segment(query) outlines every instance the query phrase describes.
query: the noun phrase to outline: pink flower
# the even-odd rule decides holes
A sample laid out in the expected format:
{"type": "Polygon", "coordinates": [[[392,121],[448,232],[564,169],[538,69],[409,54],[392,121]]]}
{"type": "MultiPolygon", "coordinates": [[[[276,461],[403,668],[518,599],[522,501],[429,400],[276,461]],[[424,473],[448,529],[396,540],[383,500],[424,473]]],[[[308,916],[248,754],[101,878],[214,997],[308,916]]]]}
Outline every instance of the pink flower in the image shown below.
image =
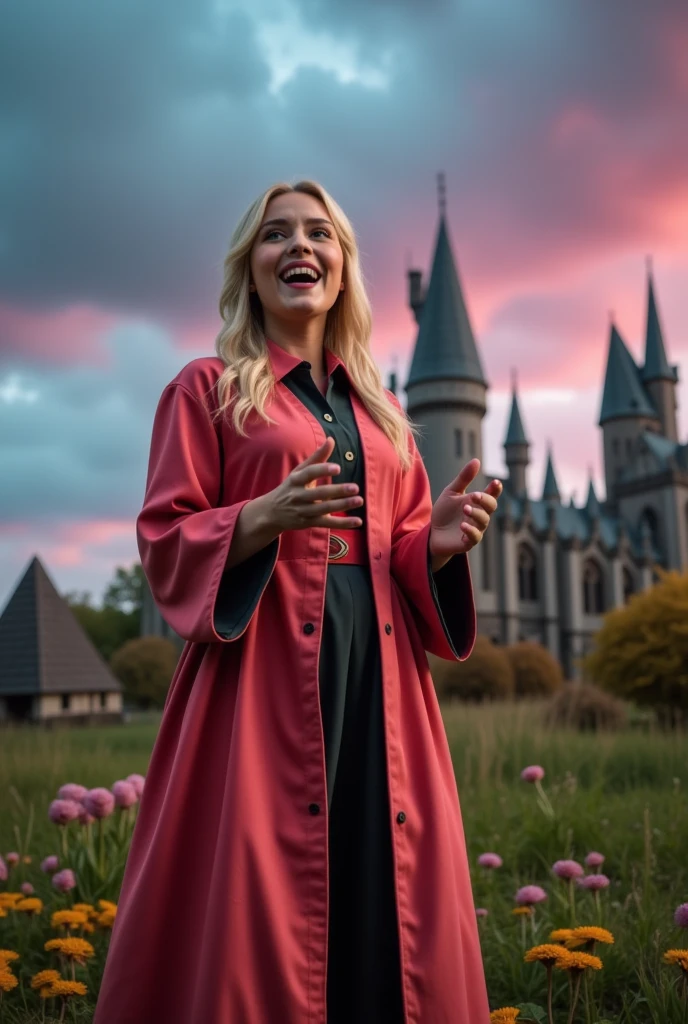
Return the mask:
{"type": "Polygon", "coordinates": [[[114,783],[112,787],[116,806],[123,809],[129,808],[138,801],[138,796],[133,784],[124,780],[119,780],[114,783]]]}
{"type": "Polygon", "coordinates": [[[50,820],[62,827],[77,818],[80,810],[80,804],[72,799],[56,799],[51,802],[48,812],[50,820]]]}
{"type": "Polygon", "coordinates": [[[111,791],[103,787],[98,787],[88,791],[83,798],[83,805],[87,812],[95,818],[100,819],[107,817],[112,813],[115,805],[115,797],[111,791]]]}
{"type": "Polygon", "coordinates": [[[61,892],[66,892],[76,887],[76,881],[74,873],[71,869],[66,868],[53,875],[52,880],[53,886],[61,892]]]}
{"type": "Polygon", "coordinates": [[[80,825],[88,825],[92,823],[96,820],[82,805],[80,805],[79,820],[80,825]]]}
{"type": "Polygon", "coordinates": [[[79,784],[71,783],[63,784],[58,791],[58,797],[67,800],[72,800],[78,803],[80,803],[85,795],[88,791],[86,787],[79,784]]]}
{"type": "Polygon", "coordinates": [[[144,787],[145,777],[139,774],[132,774],[126,777],[126,781],[132,784],[136,790],[137,796],[140,799],[144,787]]]}
{"type": "Polygon", "coordinates": [[[521,773],[521,779],[530,783],[534,783],[543,779],[545,775],[544,769],[538,765],[532,765],[523,769],[521,773]]]}
{"type": "Polygon", "coordinates": [[[9,872],[5,861],[1,855],[0,858],[0,881],[7,881],[9,872]]]}
{"type": "Polygon", "coordinates": [[[552,868],[555,875],[562,879],[567,880],[581,877],[584,873],[583,867],[577,862],[573,860],[560,860],[555,862],[552,868]]]}
{"type": "Polygon", "coordinates": [[[59,858],[55,855],[49,855],[42,861],[40,866],[42,871],[45,873],[54,873],[57,869],[59,865],[59,858]]]}
{"type": "Polygon", "coordinates": [[[608,877],[600,872],[596,874],[593,874],[577,879],[577,883],[580,887],[590,891],[597,891],[606,888],[610,885],[610,881],[608,877]]]}
{"type": "Polygon", "coordinates": [[[598,852],[592,851],[586,855],[584,863],[588,868],[597,868],[601,867],[605,860],[605,856],[598,852]]]}
{"type": "Polygon", "coordinates": [[[488,910],[485,908],[476,908],[476,916],[479,918],[483,918],[488,916],[488,910]]]}
{"type": "Polygon", "coordinates": [[[520,905],[532,905],[542,902],[547,899],[547,893],[540,887],[536,885],[528,885],[519,889],[515,896],[516,903],[520,905]]]}
{"type": "Polygon", "coordinates": [[[23,893],[28,896],[30,896],[35,892],[33,885],[29,882],[25,882],[21,884],[20,888],[23,893]]]}
{"type": "Polygon", "coordinates": [[[684,903],[677,908],[674,915],[675,924],[679,927],[684,928],[688,928],[688,903],[684,903]]]}
{"type": "Polygon", "coordinates": [[[19,862],[20,858],[19,853],[15,852],[9,852],[5,855],[5,859],[8,865],[13,867],[19,862]]]}
{"type": "Polygon", "coordinates": [[[491,852],[485,852],[478,857],[478,862],[479,866],[490,869],[495,869],[501,867],[503,863],[502,859],[498,854],[491,852]]]}

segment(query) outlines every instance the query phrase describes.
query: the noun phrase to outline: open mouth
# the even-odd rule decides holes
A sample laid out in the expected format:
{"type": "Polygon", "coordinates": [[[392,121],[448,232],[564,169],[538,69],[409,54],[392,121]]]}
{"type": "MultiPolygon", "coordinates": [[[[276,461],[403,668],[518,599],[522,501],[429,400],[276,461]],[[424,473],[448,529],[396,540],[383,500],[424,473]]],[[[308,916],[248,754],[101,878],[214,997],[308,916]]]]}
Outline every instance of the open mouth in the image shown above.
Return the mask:
{"type": "Polygon", "coordinates": [[[280,276],[280,280],[289,287],[302,289],[315,287],[322,275],[314,269],[306,267],[298,267],[285,270],[280,276]]]}

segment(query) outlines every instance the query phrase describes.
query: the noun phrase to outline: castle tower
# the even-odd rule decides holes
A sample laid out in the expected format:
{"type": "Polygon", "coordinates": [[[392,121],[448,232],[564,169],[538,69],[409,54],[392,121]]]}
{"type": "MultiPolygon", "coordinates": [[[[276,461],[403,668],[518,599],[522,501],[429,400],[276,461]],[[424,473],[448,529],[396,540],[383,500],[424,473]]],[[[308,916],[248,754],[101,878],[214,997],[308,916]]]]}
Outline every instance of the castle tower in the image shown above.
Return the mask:
{"type": "Polygon", "coordinates": [[[615,504],[615,485],[623,468],[629,462],[633,443],[645,429],[658,431],[661,425],[659,416],[643,386],[639,369],[612,321],[601,410],[598,424],[602,427],[605,476],[607,502],[612,508],[615,504]]]}
{"type": "Polygon", "coordinates": [[[645,362],[642,372],[642,380],[659,415],[662,434],[668,439],[677,442],[678,438],[676,410],[677,406],[676,395],[678,380],[678,367],[670,365],[667,359],[661,326],[654,293],[651,269],[648,267],[648,292],[645,355],[645,362]]]}
{"type": "MultiPolygon", "coordinates": [[[[475,457],[482,461],[482,420],[485,414],[487,385],[481,365],[454,260],[447,230],[444,176],[439,175],[439,224],[429,285],[423,295],[421,270],[409,270],[409,302],[419,326],[408,380],[405,386],[408,415],[424,426],[418,445],[428,472],[433,500],[469,460],[475,457]]],[[[481,472],[474,486],[481,486],[481,472]]]]}
{"type": "Polygon", "coordinates": [[[513,369],[512,374],[512,401],[510,417],[506,436],[503,446],[505,450],[505,459],[508,470],[508,483],[511,494],[515,497],[521,498],[527,494],[526,473],[529,463],[529,443],[526,437],[520,412],[517,394],[516,373],[513,369]]]}
{"type": "Polygon", "coordinates": [[[557,482],[553,464],[553,457],[551,445],[548,442],[546,470],[541,501],[553,506],[561,503],[561,497],[557,482]]]}

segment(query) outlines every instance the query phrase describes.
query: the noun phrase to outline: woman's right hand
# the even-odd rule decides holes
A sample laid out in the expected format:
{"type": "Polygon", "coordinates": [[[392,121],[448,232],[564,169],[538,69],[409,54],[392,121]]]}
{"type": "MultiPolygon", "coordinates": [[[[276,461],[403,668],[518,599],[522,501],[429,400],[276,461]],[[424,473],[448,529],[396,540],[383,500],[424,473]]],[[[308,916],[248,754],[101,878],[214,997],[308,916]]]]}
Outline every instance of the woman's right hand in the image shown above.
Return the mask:
{"type": "Polygon", "coordinates": [[[260,498],[264,513],[272,528],[278,532],[316,527],[326,527],[336,529],[349,529],[362,526],[362,520],[354,516],[331,515],[364,504],[357,484],[351,483],[316,485],[319,479],[332,476],[340,471],[340,465],[326,462],[334,449],[335,439],[329,436],[311,455],[291,471],[280,485],[260,498]]]}

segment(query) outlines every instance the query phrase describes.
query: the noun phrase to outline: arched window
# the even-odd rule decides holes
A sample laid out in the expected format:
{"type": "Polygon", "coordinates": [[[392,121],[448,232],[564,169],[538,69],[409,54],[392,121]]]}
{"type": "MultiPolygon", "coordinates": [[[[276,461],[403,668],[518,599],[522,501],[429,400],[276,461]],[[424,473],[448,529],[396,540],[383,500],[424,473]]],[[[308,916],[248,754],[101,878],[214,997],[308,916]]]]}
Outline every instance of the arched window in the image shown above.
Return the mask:
{"type": "Polygon", "coordinates": [[[584,608],[585,614],[601,614],[604,610],[604,587],[602,571],[596,561],[589,559],[584,563],[583,572],[583,588],[584,608]]]}
{"type": "Polygon", "coordinates": [[[458,458],[463,456],[463,438],[461,429],[455,429],[455,454],[458,458]]]}
{"type": "Polygon", "coordinates": [[[647,506],[642,511],[640,519],[640,525],[647,523],[651,536],[654,549],[660,551],[659,522],[656,511],[652,507],[647,506]]]}
{"type": "Polygon", "coordinates": [[[635,590],[635,585],[633,576],[628,568],[624,566],[622,570],[622,576],[623,596],[624,604],[628,603],[631,596],[635,590]]]}
{"type": "Polygon", "coordinates": [[[538,599],[537,573],[537,563],[535,555],[530,546],[526,544],[520,544],[518,551],[518,573],[519,599],[531,601],[538,599]]]}

